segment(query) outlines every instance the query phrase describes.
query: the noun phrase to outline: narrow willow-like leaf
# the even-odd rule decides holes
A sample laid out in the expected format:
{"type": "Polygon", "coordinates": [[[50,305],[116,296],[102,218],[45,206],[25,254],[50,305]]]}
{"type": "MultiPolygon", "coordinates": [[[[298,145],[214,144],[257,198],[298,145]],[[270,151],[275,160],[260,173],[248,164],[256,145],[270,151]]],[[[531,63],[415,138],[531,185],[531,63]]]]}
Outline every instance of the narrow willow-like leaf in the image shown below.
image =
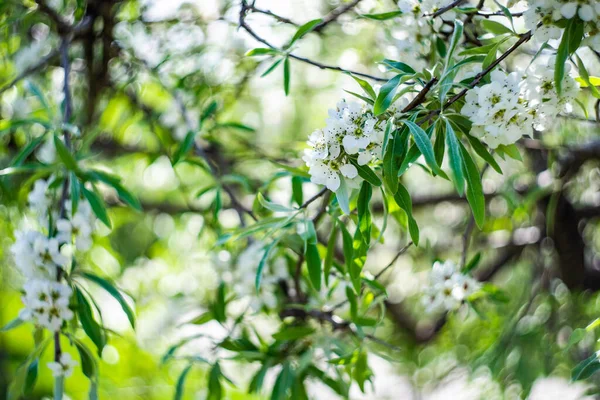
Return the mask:
{"type": "Polygon", "coordinates": [[[397,89],[401,81],[403,74],[398,74],[387,82],[381,87],[378,95],[375,101],[373,111],[376,116],[383,114],[390,106],[391,104],[397,89]]]}
{"type": "Polygon", "coordinates": [[[290,64],[289,57],[286,57],[284,61],[283,73],[284,79],[284,90],[286,97],[289,93],[290,89],[290,64]]]}
{"type": "Polygon", "coordinates": [[[319,254],[318,249],[316,244],[308,243],[306,247],[306,260],[309,276],[311,283],[315,290],[319,291],[321,287],[322,276],[322,272],[321,259],[319,254]]]}
{"type": "Polygon", "coordinates": [[[358,218],[358,222],[359,228],[361,232],[363,240],[368,247],[370,243],[371,231],[371,215],[369,207],[372,194],[372,187],[367,181],[363,181],[359,194],[357,204],[358,218]]]}
{"type": "Polygon", "coordinates": [[[322,22],[322,19],[316,19],[308,22],[299,27],[295,34],[291,40],[288,46],[290,46],[298,40],[310,32],[318,25],[322,22]]]}
{"type": "Polygon", "coordinates": [[[358,164],[355,160],[351,160],[351,162],[356,168],[360,177],[374,186],[381,186],[382,183],[381,180],[373,170],[367,165],[362,165],[358,164]]]}
{"type": "Polygon", "coordinates": [[[394,199],[400,208],[406,213],[408,222],[409,233],[413,242],[417,247],[419,243],[419,229],[416,221],[413,216],[412,211],[412,203],[409,192],[407,190],[402,184],[399,184],[397,192],[394,195],[394,199]]]}
{"type": "Polygon", "coordinates": [[[435,174],[442,175],[443,173],[440,169],[435,159],[435,156],[429,135],[425,131],[412,121],[406,120],[402,122],[404,122],[409,128],[416,144],[428,165],[432,170],[435,174]]]}
{"type": "Polygon", "coordinates": [[[260,287],[262,281],[263,273],[264,268],[266,264],[271,251],[274,248],[278,241],[273,241],[270,245],[265,248],[265,251],[259,263],[256,274],[255,281],[255,287],[258,294],[260,287]]]}
{"type": "Polygon", "coordinates": [[[459,142],[451,125],[447,119],[446,122],[446,142],[451,169],[453,173],[454,181],[457,192],[462,196],[464,192],[464,175],[462,166],[463,162],[460,149],[459,142]]]}
{"type": "Polygon", "coordinates": [[[88,201],[95,215],[109,228],[111,228],[111,223],[104,202],[96,192],[92,190],[89,190],[82,186],[81,189],[84,196],[88,201]]]}
{"type": "Polygon", "coordinates": [[[350,73],[346,73],[350,76],[356,81],[367,95],[373,100],[375,100],[377,96],[374,90],[370,84],[366,81],[350,73]]]}
{"type": "Polygon", "coordinates": [[[485,219],[485,199],[482,186],[480,174],[475,163],[464,146],[460,142],[460,146],[463,162],[463,166],[467,183],[467,199],[471,207],[474,217],[476,223],[479,228],[482,229],[485,219]]]}
{"type": "Polygon", "coordinates": [[[79,272],[80,275],[84,277],[88,280],[93,282],[101,287],[111,295],[120,305],[122,309],[126,315],[132,327],[135,328],[135,313],[121,293],[114,284],[105,279],[91,273],[87,272],[79,272]]]}
{"type": "Polygon", "coordinates": [[[182,372],[179,377],[176,384],[176,392],[175,390],[174,400],[182,400],[183,398],[185,386],[185,381],[190,371],[193,366],[192,364],[189,364],[182,372]]]}
{"type": "Polygon", "coordinates": [[[369,19],[381,21],[391,19],[399,16],[403,14],[402,11],[398,10],[399,11],[394,11],[381,13],[373,14],[362,14],[359,16],[365,18],[369,19]]]}

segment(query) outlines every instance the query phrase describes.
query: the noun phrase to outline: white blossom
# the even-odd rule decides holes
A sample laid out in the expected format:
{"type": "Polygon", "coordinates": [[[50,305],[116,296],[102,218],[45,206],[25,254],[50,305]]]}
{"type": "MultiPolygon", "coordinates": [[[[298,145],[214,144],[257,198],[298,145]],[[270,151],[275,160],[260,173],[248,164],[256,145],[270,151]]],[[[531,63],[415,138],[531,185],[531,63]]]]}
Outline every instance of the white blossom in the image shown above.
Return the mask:
{"type": "Polygon", "coordinates": [[[16,241],[11,247],[11,252],[17,267],[25,277],[36,277],[53,276],[56,272],[58,266],[62,267],[67,264],[68,260],[60,251],[59,243],[56,238],[49,238],[40,232],[31,230],[22,232],[20,231],[15,232],[16,241]]]}
{"type": "Polygon", "coordinates": [[[471,277],[461,273],[455,263],[448,259],[447,261],[434,263],[430,276],[429,284],[424,291],[424,295],[422,301],[426,308],[426,312],[452,311],[458,308],[473,294],[481,288],[481,284],[471,277]]]}
{"type": "Polygon", "coordinates": [[[57,239],[62,243],[72,243],[73,239],[78,250],[83,251],[87,250],[91,247],[92,243],[93,224],[95,219],[92,213],[91,207],[88,202],[83,200],[79,203],[75,215],[71,215],[72,211],[71,201],[66,204],[66,218],[61,218],[56,222],[57,232],[57,239]]]}
{"type": "Polygon", "coordinates": [[[73,359],[69,353],[63,352],[60,357],[59,362],[51,362],[47,363],[48,368],[52,371],[52,375],[55,377],[59,377],[61,376],[68,377],[72,375],[74,367],[78,365],[78,362],[73,359]]]}
{"type": "Polygon", "coordinates": [[[560,0],[528,0],[528,8],[524,14],[525,26],[534,33],[534,39],[541,42],[545,42],[551,39],[559,39],[561,35],[562,30],[556,23],[561,20],[577,18],[581,20],[574,22],[578,24],[584,24],[584,31],[587,37],[586,42],[595,49],[594,44],[598,43],[594,38],[600,36],[600,7],[598,2],[594,0],[580,0],[576,1],[560,0]]]}
{"type": "Polygon", "coordinates": [[[19,317],[24,320],[33,321],[35,324],[54,332],[59,331],[63,323],[73,318],[73,313],[69,308],[69,299],[72,293],[72,289],[66,284],[46,279],[31,279],[25,283],[24,288],[25,295],[22,298],[25,308],[21,310],[19,317]]]}
{"type": "Polygon", "coordinates": [[[52,201],[52,198],[48,189],[49,184],[48,181],[39,179],[35,182],[32,189],[28,195],[28,199],[29,207],[35,212],[41,215],[45,216],[47,213],[52,201]]]}
{"type": "Polygon", "coordinates": [[[329,109],[329,117],[326,121],[326,128],[314,131],[309,137],[308,143],[309,148],[305,150],[303,159],[308,167],[312,183],[325,185],[328,189],[334,192],[338,190],[343,178],[350,188],[356,188],[361,181],[357,169],[353,164],[350,156],[356,156],[356,162],[360,165],[364,165],[381,158],[381,154],[384,135],[384,124],[377,119],[370,110],[355,102],[347,102],[343,100],[338,103],[336,109],[329,109]]]}
{"type": "Polygon", "coordinates": [[[462,109],[462,114],[470,118],[473,124],[471,134],[481,139],[493,149],[501,145],[509,145],[514,143],[524,135],[529,133],[533,118],[532,111],[527,107],[527,103],[520,95],[521,76],[515,72],[507,74],[495,69],[491,74],[491,83],[471,89],[465,97],[466,102],[462,109]]]}

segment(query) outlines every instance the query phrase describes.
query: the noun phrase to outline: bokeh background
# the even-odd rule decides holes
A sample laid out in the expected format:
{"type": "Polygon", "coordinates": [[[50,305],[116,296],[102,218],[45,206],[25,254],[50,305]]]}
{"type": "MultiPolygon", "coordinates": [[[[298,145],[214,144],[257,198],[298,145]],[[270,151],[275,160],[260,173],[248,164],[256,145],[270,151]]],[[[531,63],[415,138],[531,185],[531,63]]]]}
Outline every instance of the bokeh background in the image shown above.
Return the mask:
{"type": "MultiPolygon", "coordinates": [[[[270,63],[267,59],[244,57],[245,52],[260,45],[238,26],[239,2],[212,0],[127,0],[116,6],[105,76],[92,87],[86,77],[84,51],[74,49],[73,75],[76,111],[82,114],[82,128],[91,138],[89,164],[115,172],[142,201],[144,213],[121,207],[108,187],[104,190],[113,223],[112,232],[98,223],[93,249],[85,256],[86,267],[112,279],[135,301],[139,325],[134,333],[116,301],[96,288],[90,287],[114,336],[101,354],[100,398],[131,399],[164,399],[173,397],[175,383],[185,363],[175,360],[162,365],[161,357],[171,345],[199,333],[221,336],[223,328],[214,321],[202,326],[186,323],[205,310],[221,280],[239,280],[234,290],[245,294],[253,284],[253,269],[259,261],[240,244],[225,248],[215,245],[220,234],[239,225],[234,203],[214,187],[214,178],[199,168],[182,163],[173,168],[167,155],[188,132],[174,94],[184,103],[193,123],[214,103],[218,112],[199,129],[199,140],[246,207],[252,207],[257,192],[268,189],[272,201],[290,202],[291,184],[280,164],[299,167],[307,135],[324,125],[328,108],[359,87],[348,75],[292,61],[290,95],[284,94],[281,68],[261,78],[270,63]],[[97,96],[97,109],[89,114],[81,98],[97,96]]],[[[459,258],[470,211],[465,201],[456,196],[450,183],[435,180],[419,168],[412,168],[403,179],[413,198],[423,244],[400,256],[383,278],[389,294],[389,313],[380,334],[402,350],[381,350],[370,359],[375,383],[365,394],[352,390],[354,399],[500,399],[527,396],[532,399],[591,399],[597,393],[598,377],[582,383],[569,383],[570,369],[597,349],[594,331],[574,346],[569,346],[570,333],[594,320],[600,312],[600,238],[598,220],[600,201],[600,172],[597,152],[569,163],[572,153],[556,151],[551,161],[569,173],[565,210],[554,224],[570,247],[559,251],[543,231],[547,228],[540,206],[557,173],[537,151],[524,145],[524,162],[500,160],[504,176],[488,169],[484,177],[489,219],[483,232],[474,232],[472,254],[482,250],[480,278],[493,281],[506,295],[506,302],[489,304],[477,312],[468,309],[448,318],[425,317],[419,296],[435,258],[459,258]]],[[[426,31],[419,35],[418,21],[403,17],[382,22],[358,18],[358,14],[398,9],[392,1],[364,0],[324,31],[302,39],[295,53],[323,63],[384,77],[377,63],[385,58],[401,60],[420,70],[428,64],[423,57],[433,44],[426,31]]],[[[5,83],[52,51],[58,41],[31,1],[7,1],[0,5],[0,82],[5,83]]],[[[14,318],[21,307],[19,290],[22,280],[11,264],[10,248],[14,229],[28,223],[22,206],[34,178],[0,177],[0,326],[14,318]]],[[[28,137],[41,133],[38,126],[6,129],[8,120],[37,115],[40,99],[21,87],[7,90],[0,97],[1,164],[5,166],[28,137]]],[[[30,325],[0,334],[0,400],[15,370],[33,347],[30,325]]],[[[258,0],[255,5],[299,24],[320,17],[347,3],[324,0],[258,0]]],[[[541,138],[545,145],[572,148],[598,140],[598,123],[573,119],[558,119],[553,130],[541,138]]],[[[382,244],[369,253],[367,268],[376,275],[406,242],[406,231],[391,221],[382,244]]],[[[281,47],[297,28],[255,11],[245,19],[260,36],[281,47]]],[[[56,62],[28,78],[55,105],[60,103],[62,74],[56,62]]],[[[227,399],[269,398],[244,394],[251,367],[224,361],[224,370],[240,387],[227,386],[227,399]]],[[[204,398],[208,372],[196,367],[186,379],[186,398],[204,398]]],[[[86,399],[88,381],[79,371],[67,380],[67,395],[73,399],[86,399]]],[[[42,398],[51,392],[51,371],[40,367],[40,379],[30,399],[42,398]]],[[[182,354],[205,356],[211,344],[199,338],[184,345],[182,354]]],[[[255,325],[267,332],[277,330],[277,318],[258,316],[255,325]]],[[[317,384],[308,388],[314,399],[337,398],[331,391],[317,384]]],[[[52,0],[52,6],[71,19],[73,6],[69,0],[52,0]]],[[[34,154],[41,161],[56,157],[50,142],[34,154]]],[[[583,52],[589,71],[600,71],[597,57],[583,52]]],[[[514,70],[529,56],[530,48],[510,62],[514,70]]],[[[306,197],[320,188],[304,183],[306,197]]]]}

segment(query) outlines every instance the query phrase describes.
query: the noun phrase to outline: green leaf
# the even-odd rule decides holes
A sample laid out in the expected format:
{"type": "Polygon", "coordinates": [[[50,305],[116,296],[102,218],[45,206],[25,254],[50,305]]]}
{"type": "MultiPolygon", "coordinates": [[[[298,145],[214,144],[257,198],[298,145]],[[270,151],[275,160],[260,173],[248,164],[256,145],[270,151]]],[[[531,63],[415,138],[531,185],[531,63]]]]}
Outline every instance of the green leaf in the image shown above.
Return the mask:
{"type": "Polygon", "coordinates": [[[280,58],[274,62],[261,74],[261,78],[266,76],[272,72],[284,59],[285,58],[280,58]]]}
{"type": "Polygon", "coordinates": [[[204,108],[200,117],[200,122],[201,122],[214,115],[216,112],[218,108],[218,104],[216,100],[213,100],[204,108]]]}
{"type": "Polygon", "coordinates": [[[391,69],[396,70],[402,72],[406,74],[415,74],[416,72],[413,68],[409,66],[409,65],[402,62],[386,59],[384,59],[381,63],[391,69]]]}
{"type": "Polygon", "coordinates": [[[501,168],[494,158],[480,141],[471,135],[465,134],[474,151],[492,167],[498,173],[502,174],[501,168]]]}
{"type": "Polygon", "coordinates": [[[521,156],[518,147],[514,144],[510,144],[512,145],[499,145],[497,149],[510,157],[515,160],[520,161],[522,162],[523,160],[521,156]]]}
{"type": "Polygon", "coordinates": [[[180,144],[176,150],[172,158],[172,165],[174,166],[180,162],[187,154],[190,151],[194,144],[196,132],[190,131],[186,134],[184,140],[180,144]]]}
{"type": "Polygon", "coordinates": [[[26,396],[31,393],[34,387],[37,380],[38,374],[38,369],[39,359],[35,358],[27,368],[27,373],[23,392],[26,396]]]}
{"type": "Polygon", "coordinates": [[[192,364],[189,364],[182,372],[179,377],[176,384],[176,389],[174,397],[174,400],[183,400],[185,381],[190,371],[193,366],[192,364]]]}
{"type": "Polygon", "coordinates": [[[382,183],[380,179],[371,168],[367,165],[359,165],[356,160],[350,159],[351,163],[356,167],[359,176],[374,186],[381,186],[382,183]]]}
{"type": "Polygon", "coordinates": [[[321,279],[322,275],[321,262],[320,256],[316,244],[308,243],[306,247],[306,259],[309,276],[311,283],[315,290],[319,291],[321,287],[321,279]]]}
{"type": "Polygon", "coordinates": [[[83,293],[76,286],[75,293],[77,301],[77,314],[84,331],[96,346],[99,357],[106,343],[105,333],[102,328],[95,319],[89,302],[83,293]]]}
{"type": "Polygon", "coordinates": [[[459,141],[463,162],[463,167],[467,184],[467,199],[472,209],[475,221],[478,227],[482,229],[485,219],[485,199],[480,176],[476,165],[465,147],[459,141]]]}
{"type": "Polygon", "coordinates": [[[580,58],[576,54],[576,57],[578,68],[580,75],[580,76],[585,84],[585,87],[588,87],[595,98],[600,99],[600,92],[592,82],[591,82],[589,74],[585,66],[580,58]]]}
{"type": "Polygon", "coordinates": [[[81,363],[81,367],[82,371],[86,377],[93,381],[97,381],[97,363],[93,355],[89,349],[82,342],[78,340],[74,340],[74,343],[80,356],[81,363]]]}
{"type": "Polygon", "coordinates": [[[359,194],[357,203],[358,215],[358,223],[360,231],[362,235],[363,240],[368,247],[370,243],[371,231],[371,215],[369,207],[372,194],[372,187],[367,181],[363,181],[359,194]]]}
{"type": "MultiPolygon", "coordinates": [[[[16,400],[21,399],[28,389],[31,389],[35,381],[33,378],[33,372],[32,364],[37,364],[39,358],[53,338],[52,336],[48,336],[37,344],[35,348],[28,356],[24,363],[19,366],[11,380],[8,387],[8,400],[16,400]]],[[[35,370],[37,376],[37,367],[35,367],[36,371],[35,370]]]]}
{"type": "Polygon", "coordinates": [[[327,248],[326,255],[324,261],[323,268],[325,283],[326,286],[329,286],[329,277],[332,265],[334,260],[336,248],[336,244],[337,234],[339,229],[337,224],[334,224],[332,229],[331,234],[327,243],[327,248]]]}
{"type": "Polygon", "coordinates": [[[408,149],[409,130],[405,126],[391,138],[391,142],[386,151],[383,158],[383,164],[384,180],[391,194],[393,194],[397,191],[398,183],[398,173],[403,161],[407,155],[408,149]]]}
{"type": "Polygon", "coordinates": [[[88,280],[95,283],[101,287],[113,297],[120,305],[122,309],[126,315],[133,329],[135,329],[135,313],[126,300],[114,284],[107,280],[91,273],[87,272],[79,272],[79,274],[88,280]]]}
{"type": "Polygon", "coordinates": [[[402,11],[398,10],[396,11],[386,12],[382,13],[368,14],[360,14],[360,17],[374,20],[381,21],[391,19],[399,16],[403,14],[402,11]]]}
{"type": "Polygon", "coordinates": [[[294,382],[294,373],[290,364],[287,360],[283,365],[282,369],[277,378],[271,394],[271,400],[286,400],[288,397],[287,393],[291,388],[294,382]]]}
{"type": "Polygon", "coordinates": [[[302,188],[303,180],[302,178],[297,176],[293,176],[291,180],[292,186],[292,200],[300,207],[303,203],[303,192],[302,188]]]}
{"type": "Polygon", "coordinates": [[[487,19],[482,21],[482,25],[485,31],[498,35],[509,34],[514,35],[514,33],[511,29],[504,25],[496,21],[487,19]]]}
{"type": "Polygon", "coordinates": [[[436,162],[434,153],[432,145],[429,137],[425,131],[413,122],[408,120],[401,121],[406,124],[410,130],[416,144],[418,148],[423,155],[428,165],[432,170],[436,174],[441,175],[445,175],[440,169],[436,162]]]}
{"type": "Polygon", "coordinates": [[[599,354],[595,353],[585,360],[581,362],[572,370],[571,377],[571,381],[577,381],[587,379],[600,369],[600,360],[598,359],[598,355],[599,354]]]}
{"type": "Polygon", "coordinates": [[[446,144],[448,149],[449,163],[453,174],[455,186],[460,196],[462,196],[464,192],[464,176],[462,166],[463,162],[459,145],[459,142],[451,125],[447,119],[446,121],[446,144]]]}
{"type": "Polygon", "coordinates": [[[476,268],[479,263],[481,259],[481,252],[478,252],[461,270],[462,275],[463,274],[467,274],[471,272],[474,268],[476,268]]]}
{"type": "Polygon", "coordinates": [[[462,38],[463,32],[463,23],[458,18],[454,22],[454,29],[452,37],[448,51],[446,55],[445,64],[445,70],[452,65],[454,52],[459,43],[462,38]]]}
{"type": "Polygon", "coordinates": [[[350,305],[350,310],[351,318],[353,321],[356,319],[358,311],[357,300],[356,294],[354,292],[349,286],[346,286],[346,294],[348,301],[350,305]]]}
{"type": "Polygon", "coordinates": [[[394,117],[390,117],[387,122],[386,125],[384,133],[384,137],[383,139],[381,156],[384,157],[388,143],[390,140],[391,135],[392,137],[392,132],[394,128],[394,117]]]}
{"type": "Polygon", "coordinates": [[[54,135],[53,139],[56,150],[58,155],[68,169],[73,171],[77,171],[78,167],[77,162],[71,153],[67,148],[63,142],[59,139],[57,135],[54,135]]]}
{"type": "Polygon", "coordinates": [[[397,192],[394,195],[394,199],[399,207],[405,212],[407,217],[408,223],[409,232],[412,240],[417,247],[419,243],[419,229],[416,221],[413,216],[412,211],[412,203],[409,192],[407,190],[403,185],[399,183],[397,192]]]}
{"type": "Polygon", "coordinates": [[[271,367],[270,362],[265,361],[259,370],[254,376],[249,384],[248,393],[258,393],[262,387],[266,374],[271,367]]]}
{"type": "Polygon", "coordinates": [[[10,164],[12,166],[19,166],[28,158],[31,153],[37,149],[37,148],[45,138],[45,134],[41,134],[43,135],[33,139],[24,147],[20,151],[13,159],[10,164]]]}
{"type": "Polygon", "coordinates": [[[17,317],[9,322],[4,326],[0,329],[0,332],[6,332],[15,328],[16,328],[25,323],[26,322],[17,317]]]}
{"type": "Polygon", "coordinates": [[[353,78],[361,87],[366,94],[372,99],[375,100],[377,96],[374,90],[370,84],[366,81],[348,72],[346,73],[353,78]]]}
{"type": "Polygon", "coordinates": [[[105,183],[115,189],[120,199],[125,203],[131,207],[139,211],[142,211],[142,207],[141,204],[135,195],[134,195],[120,183],[120,178],[116,176],[111,175],[101,171],[95,170],[91,172],[92,177],[96,179],[105,183]]]}
{"type": "Polygon", "coordinates": [[[221,372],[220,366],[217,361],[212,368],[209,374],[208,383],[208,393],[207,400],[220,400],[223,395],[223,391],[221,381],[221,377],[223,376],[221,372]]]}
{"type": "Polygon", "coordinates": [[[81,189],[84,196],[88,201],[95,215],[109,228],[111,228],[111,223],[103,200],[99,197],[95,191],[91,191],[82,186],[81,189]]]}
{"type": "Polygon", "coordinates": [[[373,100],[369,98],[358,94],[354,92],[348,90],[344,90],[345,92],[362,100],[371,105],[375,104],[373,100]]]}
{"type": "Polygon", "coordinates": [[[277,212],[288,212],[297,211],[297,209],[288,207],[278,204],[272,202],[265,199],[263,195],[259,192],[257,196],[257,198],[260,204],[264,207],[272,211],[277,212]]]}
{"type": "Polygon", "coordinates": [[[343,246],[343,250],[346,267],[347,271],[350,271],[352,263],[354,258],[353,239],[346,227],[341,221],[337,220],[337,224],[342,232],[343,246]]]}
{"type": "Polygon", "coordinates": [[[587,333],[586,329],[578,328],[571,333],[571,334],[569,338],[569,341],[567,346],[566,349],[569,349],[574,345],[578,343],[582,340],[583,340],[587,333]]]}
{"type": "Polygon", "coordinates": [[[310,32],[318,25],[324,20],[321,19],[316,19],[306,23],[299,27],[289,44],[288,47],[290,46],[298,40],[310,32]]]}
{"type": "Polygon", "coordinates": [[[562,91],[562,83],[565,71],[565,65],[569,56],[575,52],[579,46],[583,37],[584,31],[583,33],[584,24],[577,18],[573,18],[568,21],[556,54],[554,77],[557,93],[560,95],[562,91]]]}
{"type": "Polygon", "coordinates": [[[270,245],[265,248],[265,251],[259,263],[256,274],[255,281],[255,286],[257,293],[258,293],[262,281],[263,271],[271,251],[279,241],[275,240],[270,245]]]}
{"type": "Polygon", "coordinates": [[[279,54],[279,51],[276,50],[271,48],[257,48],[250,50],[244,55],[247,56],[255,56],[272,55],[279,54]]]}
{"type": "Polygon", "coordinates": [[[215,320],[221,323],[225,322],[227,318],[226,313],[226,307],[227,301],[226,303],[225,288],[225,283],[221,282],[218,287],[217,291],[216,300],[213,306],[213,313],[215,320]]]}
{"type": "Polygon", "coordinates": [[[278,332],[272,335],[273,339],[281,341],[292,340],[296,340],[310,335],[315,332],[314,328],[307,326],[288,326],[284,325],[278,332]]]}
{"type": "Polygon", "coordinates": [[[289,57],[286,57],[284,61],[283,73],[284,81],[284,90],[286,97],[289,93],[290,87],[290,66],[289,57]]]}
{"type": "Polygon", "coordinates": [[[375,101],[373,111],[376,116],[383,114],[391,105],[395,94],[398,87],[400,85],[403,74],[398,74],[387,82],[381,87],[378,95],[375,101]]]}

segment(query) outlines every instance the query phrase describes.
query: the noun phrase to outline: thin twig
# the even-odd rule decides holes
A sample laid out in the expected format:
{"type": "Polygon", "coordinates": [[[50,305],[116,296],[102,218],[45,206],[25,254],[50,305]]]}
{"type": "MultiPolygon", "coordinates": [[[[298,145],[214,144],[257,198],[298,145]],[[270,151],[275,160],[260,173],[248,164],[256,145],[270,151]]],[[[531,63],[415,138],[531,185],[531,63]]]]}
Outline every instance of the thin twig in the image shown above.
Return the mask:
{"type": "MultiPolygon", "coordinates": [[[[0,95],[6,91],[28,76],[41,70],[57,57],[60,55],[60,49],[53,49],[49,54],[40,59],[40,61],[34,65],[26,69],[19,74],[11,81],[0,89],[0,95]]],[[[66,39],[69,43],[78,38],[90,28],[90,21],[86,17],[82,22],[70,29],[71,37],[70,39],[66,39]]]]}
{"type": "Polygon", "coordinates": [[[406,252],[414,242],[410,241],[394,256],[394,257],[383,269],[374,276],[374,280],[378,280],[385,272],[393,266],[400,256],[406,252]]]}
{"type": "Polygon", "coordinates": [[[401,110],[402,114],[412,110],[425,101],[427,93],[428,93],[433,85],[437,82],[437,78],[433,77],[423,88],[415,97],[405,108],[401,110]]]}
{"type": "MultiPolygon", "coordinates": [[[[301,57],[291,53],[287,53],[287,57],[312,65],[325,70],[331,70],[346,73],[348,73],[377,81],[383,82],[387,81],[387,79],[356,71],[341,68],[341,67],[324,64],[320,63],[304,57],[301,57]]],[[[243,28],[248,33],[255,39],[261,43],[272,49],[283,52],[283,50],[275,46],[260,36],[249,26],[245,20],[246,14],[250,9],[246,1],[247,0],[242,0],[239,18],[239,27],[243,28]]]]}
{"type": "Polygon", "coordinates": [[[322,22],[315,26],[313,30],[315,32],[320,32],[330,23],[335,21],[342,15],[354,8],[361,0],[354,0],[347,4],[335,9],[332,11],[322,19],[322,22]]]}
{"type": "Polygon", "coordinates": [[[426,14],[423,16],[434,18],[438,17],[450,10],[465,2],[467,0],[456,0],[451,3],[435,12],[431,14],[426,14]]]}
{"type": "Polygon", "coordinates": [[[325,187],[312,197],[303,203],[299,208],[299,209],[303,209],[305,208],[312,203],[325,194],[325,193],[329,190],[325,187]]]}
{"type": "Polygon", "coordinates": [[[248,5],[248,9],[253,12],[259,13],[270,16],[271,17],[280,22],[288,24],[295,26],[299,26],[300,25],[291,20],[285,17],[278,15],[274,13],[269,10],[261,9],[258,8],[253,5],[248,5]]]}

